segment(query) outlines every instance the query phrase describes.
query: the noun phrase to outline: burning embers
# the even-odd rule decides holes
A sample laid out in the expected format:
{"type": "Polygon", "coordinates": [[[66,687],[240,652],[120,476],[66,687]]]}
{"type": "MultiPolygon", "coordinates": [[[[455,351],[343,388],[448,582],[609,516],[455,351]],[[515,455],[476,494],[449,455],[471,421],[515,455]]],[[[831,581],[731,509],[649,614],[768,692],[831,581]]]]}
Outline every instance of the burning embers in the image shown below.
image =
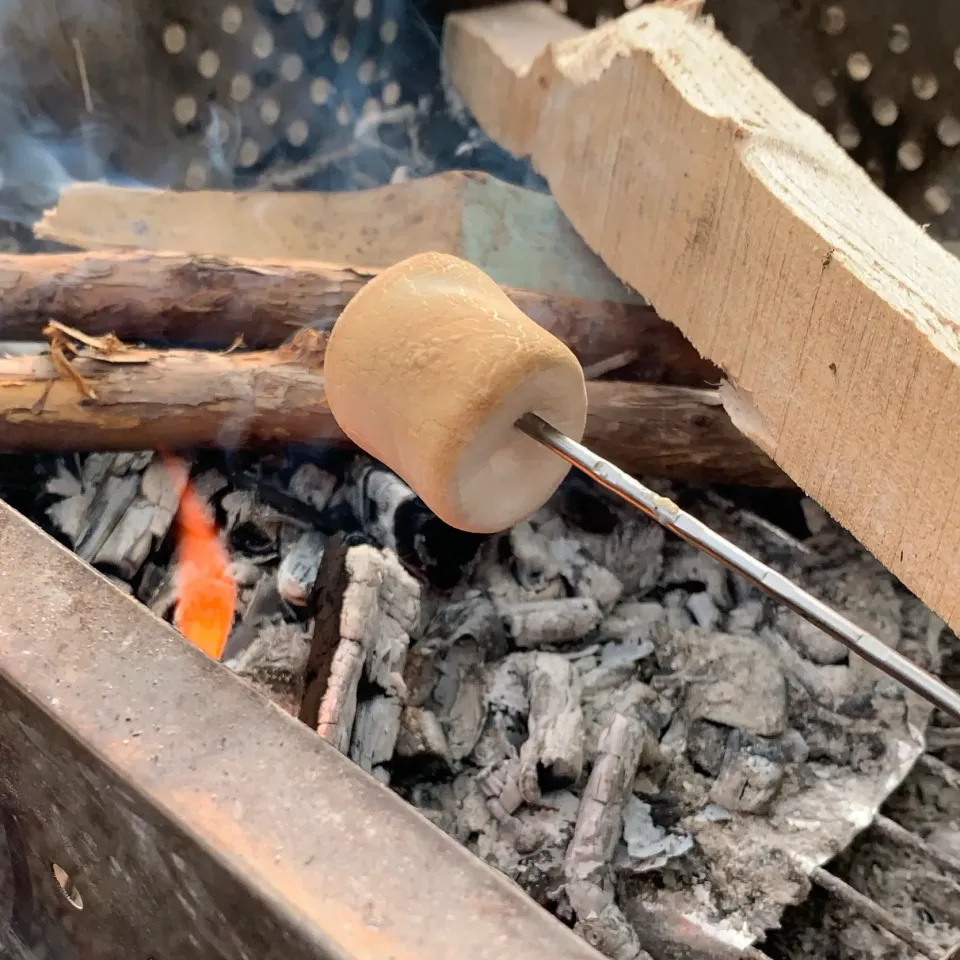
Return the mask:
{"type": "MultiPolygon", "coordinates": [[[[870,819],[920,751],[926,709],[817,631],[655,524],[575,477],[532,520],[487,541],[441,525],[398,478],[358,453],[311,460],[202,458],[189,477],[149,454],[89,455],[75,471],[62,462],[47,488],[60,498],[49,514],[68,541],[216,657],[234,597],[238,613],[223,654],[228,664],[479,855],[507,874],[611,957],[643,958],[640,941],[659,956],[691,930],[705,956],[747,944],[778,922],[783,906],[807,896],[806,873],[844,848],[870,819]]],[[[940,626],[882,567],[807,502],[808,535],[801,541],[711,494],[693,494],[691,506],[704,520],[922,662],[935,646],[940,626]]]]}

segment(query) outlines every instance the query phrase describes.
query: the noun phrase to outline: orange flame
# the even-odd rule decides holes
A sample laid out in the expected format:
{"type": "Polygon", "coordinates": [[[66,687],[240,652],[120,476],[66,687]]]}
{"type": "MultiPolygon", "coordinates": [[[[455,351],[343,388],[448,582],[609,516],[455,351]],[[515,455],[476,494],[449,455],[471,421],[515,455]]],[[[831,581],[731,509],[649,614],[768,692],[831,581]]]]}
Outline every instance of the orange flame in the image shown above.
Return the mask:
{"type": "Polygon", "coordinates": [[[175,458],[164,455],[164,460],[178,482],[183,484],[177,517],[177,546],[175,579],[177,591],[174,625],[185,638],[213,658],[219,660],[231,630],[237,598],[236,584],[229,568],[229,556],[221,541],[206,505],[189,483],[186,465],[175,458]]]}

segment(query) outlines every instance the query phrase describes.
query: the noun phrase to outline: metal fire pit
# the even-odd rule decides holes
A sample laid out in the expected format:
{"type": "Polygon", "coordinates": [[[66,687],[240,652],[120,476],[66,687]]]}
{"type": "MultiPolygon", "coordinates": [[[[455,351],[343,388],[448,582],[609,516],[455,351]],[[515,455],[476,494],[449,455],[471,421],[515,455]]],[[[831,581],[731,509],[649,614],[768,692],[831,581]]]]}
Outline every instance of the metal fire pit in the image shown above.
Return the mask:
{"type": "Polygon", "coordinates": [[[138,959],[430,960],[562,957],[598,960],[598,953],[389,791],[226,669],[187,644],[168,626],[6,505],[0,502],[0,768],[0,955],[11,960],[138,959]]]}
{"type": "MultiPolygon", "coordinates": [[[[10,958],[361,958],[596,958],[600,955],[400,800],[225,669],[188,646],[168,626],[0,502],[0,947],[10,958]]],[[[449,167],[483,167],[516,182],[530,183],[528,168],[477,140],[463,157],[457,149],[477,131],[447,110],[440,95],[436,36],[443,7],[414,9],[398,0],[356,0],[336,6],[312,0],[103,0],[92,7],[88,0],[34,0],[0,22],[0,123],[0,214],[29,221],[65,180],[110,177],[172,187],[355,189],[387,182],[401,166],[415,175],[449,167]]],[[[706,0],[719,25],[789,97],[816,116],[903,207],[944,241],[960,236],[960,99],[955,0],[910,4],[905,0],[706,0]]],[[[936,958],[936,946],[819,867],[811,880],[926,957],[936,958]]],[[[622,0],[554,0],[584,24],[623,12],[622,0]]],[[[889,822],[880,825],[909,847],[889,822]]]]}

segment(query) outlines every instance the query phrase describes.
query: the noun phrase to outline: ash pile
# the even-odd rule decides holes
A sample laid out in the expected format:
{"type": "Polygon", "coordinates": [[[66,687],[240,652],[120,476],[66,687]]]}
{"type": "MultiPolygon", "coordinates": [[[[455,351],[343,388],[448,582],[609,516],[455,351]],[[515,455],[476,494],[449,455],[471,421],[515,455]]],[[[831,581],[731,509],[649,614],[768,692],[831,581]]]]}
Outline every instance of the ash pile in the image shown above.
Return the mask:
{"type": "MultiPolygon", "coordinates": [[[[202,456],[192,464],[190,484],[216,516],[228,543],[239,602],[224,658],[227,665],[393,790],[612,958],[738,956],[780,925],[785,907],[809,903],[811,872],[843,852],[870,823],[922,754],[930,711],[921,701],[711,559],[575,474],[531,520],[492,538],[463,534],[438,521],[402,481],[363,454],[338,451],[319,456],[202,456]]],[[[171,618],[176,598],[173,525],[181,489],[157,455],[146,453],[28,459],[47,491],[33,518],[161,617],[171,618]]],[[[938,667],[943,624],[810,500],[798,501],[797,537],[740,504],[711,491],[650,485],[921,664],[938,667]]],[[[940,831],[958,841],[960,824],[946,817],[940,831]]],[[[837,956],[900,956],[852,949],[837,956]]],[[[951,935],[933,921],[932,937],[951,935]]]]}

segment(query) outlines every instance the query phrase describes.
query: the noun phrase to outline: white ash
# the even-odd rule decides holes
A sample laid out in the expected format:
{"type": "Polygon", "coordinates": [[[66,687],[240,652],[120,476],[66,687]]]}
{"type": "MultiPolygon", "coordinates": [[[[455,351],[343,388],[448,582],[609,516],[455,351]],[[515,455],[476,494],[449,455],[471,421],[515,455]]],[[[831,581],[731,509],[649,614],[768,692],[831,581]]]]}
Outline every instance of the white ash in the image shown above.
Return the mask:
{"type": "Polygon", "coordinates": [[[345,559],[346,581],[338,623],[339,641],[334,654],[326,691],[320,702],[317,730],[322,737],[370,771],[391,758],[400,727],[400,715],[407,691],[402,676],[412,629],[418,624],[420,587],[401,567],[392,552],[362,545],[347,549],[345,559]],[[362,676],[383,693],[358,704],[358,690],[362,676]],[[362,723],[357,727],[354,719],[362,711],[362,723]],[[384,757],[385,741],[389,739],[389,753],[384,757]],[[378,728],[379,719],[387,726],[385,732],[378,728]]]}
{"type": "MultiPolygon", "coordinates": [[[[444,527],[401,480],[362,454],[326,461],[263,465],[240,476],[235,464],[200,462],[191,479],[220,522],[242,589],[227,663],[290,713],[298,712],[315,624],[315,584],[332,533],[347,531],[348,574],[338,600],[335,642],[318,727],[331,742],[473,851],[501,870],[610,957],[730,956],[777,926],[786,907],[806,901],[808,868],[825,863],[851,843],[920,755],[928,710],[801,619],[636,512],[572,477],[547,507],[498,538],[476,538],[444,527]],[[610,748],[611,731],[627,731],[629,747],[610,748]]],[[[812,535],[801,540],[709,493],[696,504],[702,519],[924,665],[938,662],[941,624],[817,507],[803,504],[812,535]]],[[[63,460],[48,481],[50,518],[70,541],[103,551],[119,528],[141,533],[110,549],[110,572],[167,617],[172,606],[172,492],[157,459],[90,456],[78,468],[63,460]],[[136,516],[151,507],[149,528],[136,516]]],[[[929,897],[948,911],[952,888],[931,883],[929,897]]],[[[843,960],[885,955],[848,949],[843,960]]]]}
{"type": "MultiPolygon", "coordinates": [[[[503,615],[507,641],[519,651],[485,663],[486,722],[473,752],[452,767],[453,781],[395,785],[439,824],[520,883],[539,901],[569,920],[609,956],[667,956],[679,926],[697,930],[698,943],[739,950],[775,927],[785,906],[804,900],[809,890],[802,865],[823,864],[853,840],[920,753],[927,712],[915,699],[851,664],[784,621],[776,604],[748,585],[737,585],[720,565],[681,543],[643,535],[643,519],[619,516],[609,533],[583,532],[569,520],[560,492],[557,501],[483,551],[470,579],[503,615]],[[561,814],[568,837],[570,812],[546,802],[556,789],[583,802],[589,774],[604,754],[602,738],[619,716],[631,720],[641,745],[631,792],[622,805],[614,849],[570,861],[570,842],[545,851],[542,838],[556,834],[561,814]],[[524,763],[524,752],[540,748],[528,681],[532,657],[562,658],[572,669],[569,688],[552,695],[558,704],[571,703],[578,675],[584,763],[578,780],[556,784],[543,764],[524,763]],[[573,542],[597,564],[605,557],[624,589],[613,604],[593,597],[602,618],[578,640],[552,638],[551,652],[527,652],[517,629],[527,611],[551,609],[589,593],[564,565],[575,552],[551,549],[551,542],[573,542]],[[656,555],[631,567],[619,551],[623,542],[659,543],[656,555]],[[572,888],[563,863],[594,863],[572,888]],[[539,838],[532,853],[524,853],[532,835],[539,838]],[[649,811],[644,835],[638,811],[649,811]]],[[[749,522],[742,531],[730,506],[709,502],[701,512],[716,526],[923,662],[926,653],[906,634],[902,588],[838,528],[821,526],[816,545],[799,544],[766,522],[749,522]]]]}

